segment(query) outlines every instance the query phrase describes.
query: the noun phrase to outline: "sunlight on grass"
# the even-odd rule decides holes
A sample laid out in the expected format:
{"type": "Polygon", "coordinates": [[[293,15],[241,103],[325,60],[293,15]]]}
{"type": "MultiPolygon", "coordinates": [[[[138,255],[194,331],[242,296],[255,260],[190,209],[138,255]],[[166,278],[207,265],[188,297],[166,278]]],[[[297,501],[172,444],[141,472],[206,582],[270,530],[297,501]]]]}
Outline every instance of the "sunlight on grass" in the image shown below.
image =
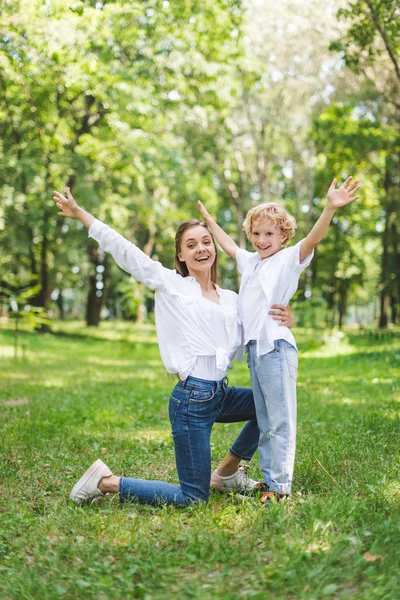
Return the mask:
{"type": "Polygon", "coordinates": [[[169,442],[171,439],[171,433],[164,430],[154,431],[156,430],[135,430],[132,434],[132,439],[138,440],[142,440],[147,442],[152,441],[169,442]]]}
{"type": "Polygon", "coordinates": [[[389,482],[382,485],[381,491],[382,489],[382,494],[386,501],[390,504],[400,506],[400,480],[389,482]]]}
{"type": "Polygon", "coordinates": [[[132,361],[128,360],[114,359],[106,359],[89,357],[86,362],[91,365],[93,364],[97,365],[110,366],[115,366],[119,368],[125,367],[129,367],[132,365],[132,361]]]}
{"type": "Polygon", "coordinates": [[[29,380],[31,379],[31,375],[27,373],[20,373],[14,372],[10,371],[2,373],[1,377],[6,380],[8,380],[12,381],[13,379],[24,380],[29,380]]]}
{"type": "MultiPolygon", "coordinates": [[[[16,360],[16,361],[21,360],[20,356],[22,352],[21,348],[19,350],[17,359],[14,359],[15,353],[15,351],[14,346],[8,345],[0,345],[0,358],[10,358],[16,360]]],[[[30,354],[25,351],[24,352],[24,358],[28,357],[29,355],[30,354]]],[[[32,352],[32,355],[28,358],[33,358],[34,354],[32,352]]]]}

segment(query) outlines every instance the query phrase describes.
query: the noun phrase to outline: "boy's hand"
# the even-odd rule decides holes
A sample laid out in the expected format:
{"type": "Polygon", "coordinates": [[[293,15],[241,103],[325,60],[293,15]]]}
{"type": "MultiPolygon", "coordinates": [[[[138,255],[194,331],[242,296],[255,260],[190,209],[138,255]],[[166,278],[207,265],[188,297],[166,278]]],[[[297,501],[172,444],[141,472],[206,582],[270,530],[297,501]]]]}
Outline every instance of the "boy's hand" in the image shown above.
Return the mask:
{"type": "Polygon", "coordinates": [[[215,221],[205,208],[201,201],[198,201],[197,205],[202,217],[204,220],[208,228],[224,251],[227,254],[233,258],[235,258],[238,247],[232,238],[227,234],[224,231],[215,221]]]}
{"type": "Polygon", "coordinates": [[[56,205],[61,211],[57,214],[63,216],[77,219],[79,214],[80,208],[70,192],[70,188],[67,188],[66,193],[67,197],[56,191],[53,192],[53,199],[56,203],[56,205]]]}
{"type": "Polygon", "coordinates": [[[361,196],[354,196],[354,194],[360,189],[359,180],[351,181],[354,179],[350,176],[337,190],[336,188],[337,180],[333,179],[331,186],[328,190],[327,197],[327,207],[335,210],[344,206],[358,199],[361,196]]]}
{"type": "Polygon", "coordinates": [[[210,215],[201,201],[198,201],[197,205],[201,215],[204,221],[207,222],[207,220],[211,218],[211,215],[210,215]]]}

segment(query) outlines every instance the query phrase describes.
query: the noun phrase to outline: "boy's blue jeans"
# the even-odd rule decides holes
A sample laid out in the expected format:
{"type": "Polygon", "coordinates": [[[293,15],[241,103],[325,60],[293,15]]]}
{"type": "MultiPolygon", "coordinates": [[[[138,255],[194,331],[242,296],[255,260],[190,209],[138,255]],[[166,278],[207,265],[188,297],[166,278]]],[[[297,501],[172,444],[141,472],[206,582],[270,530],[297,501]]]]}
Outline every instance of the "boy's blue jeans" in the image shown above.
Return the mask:
{"type": "Polygon", "coordinates": [[[232,422],[247,421],[229,451],[232,456],[249,461],[257,449],[259,436],[252,390],[248,388],[238,388],[227,386],[227,379],[218,382],[189,377],[183,382],[177,383],[171,395],[169,405],[169,415],[175,447],[176,462],[180,485],[172,484],[163,481],[143,480],[121,477],[119,486],[121,501],[137,500],[144,503],[155,505],[163,503],[185,506],[193,502],[208,500],[210,487],[211,465],[210,437],[212,427],[215,422],[227,423],[232,422]]]}
{"type": "Polygon", "coordinates": [[[257,357],[257,341],[250,341],[247,346],[248,352],[248,364],[250,371],[258,424],[260,430],[259,453],[260,467],[264,477],[264,481],[271,491],[281,494],[290,494],[292,484],[296,442],[296,385],[298,366],[298,351],[284,339],[275,340],[275,346],[274,350],[264,355],[257,357]]]}

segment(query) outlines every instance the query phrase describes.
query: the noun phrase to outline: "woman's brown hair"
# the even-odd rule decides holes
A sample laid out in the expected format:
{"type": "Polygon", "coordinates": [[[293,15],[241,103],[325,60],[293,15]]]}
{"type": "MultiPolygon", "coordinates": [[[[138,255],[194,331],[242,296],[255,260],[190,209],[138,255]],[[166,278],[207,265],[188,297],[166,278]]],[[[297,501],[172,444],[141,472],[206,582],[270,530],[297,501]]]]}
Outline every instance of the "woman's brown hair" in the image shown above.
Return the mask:
{"type": "Polygon", "coordinates": [[[196,219],[192,220],[186,221],[179,226],[175,236],[175,270],[183,277],[187,277],[189,273],[185,262],[179,260],[178,255],[180,254],[183,235],[189,229],[196,226],[200,226],[204,227],[212,240],[215,250],[215,259],[213,264],[211,267],[211,279],[213,283],[218,283],[218,253],[214,238],[213,237],[206,224],[196,219]]]}

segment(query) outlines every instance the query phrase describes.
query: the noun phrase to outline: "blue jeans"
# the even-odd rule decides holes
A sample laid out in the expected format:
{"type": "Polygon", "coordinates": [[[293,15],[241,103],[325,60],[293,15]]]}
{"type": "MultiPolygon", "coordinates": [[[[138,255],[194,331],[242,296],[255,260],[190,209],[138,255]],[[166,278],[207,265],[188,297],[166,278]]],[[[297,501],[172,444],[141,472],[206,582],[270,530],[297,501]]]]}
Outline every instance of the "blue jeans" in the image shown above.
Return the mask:
{"type": "Polygon", "coordinates": [[[296,438],[296,385],[298,365],[298,351],[284,339],[275,340],[275,347],[273,351],[258,357],[256,341],[250,341],[247,346],[248,354],[248,364],[250,371],[258,424],[260,430],[259,453],[260,466],[264,479],[270,490],[282,494],[287,494],[291,493],[294,465],[296,438]]]}
{"type": "Polygon", "coordinates": [[[207,501],[209,496],[211,469],[210,435],[212,427],[215,422],[225,423],[247,421],[229,451],[231,455],[239,459],[250,460],[257,449],[259,436],[252,390],[248,388],[238,388],[227,386],[227,379],[218,382],[189,377],[183,382],[177,383],[171,395],[169,405],[169,414],[174,442],[176,462],[180,485],[172,484],[163,481],[143,480],[121,477],[119,486],[121,502],[136,500],[145,503],[155,505],[162,503],[184,506],[197,501],[207,501]]]}

